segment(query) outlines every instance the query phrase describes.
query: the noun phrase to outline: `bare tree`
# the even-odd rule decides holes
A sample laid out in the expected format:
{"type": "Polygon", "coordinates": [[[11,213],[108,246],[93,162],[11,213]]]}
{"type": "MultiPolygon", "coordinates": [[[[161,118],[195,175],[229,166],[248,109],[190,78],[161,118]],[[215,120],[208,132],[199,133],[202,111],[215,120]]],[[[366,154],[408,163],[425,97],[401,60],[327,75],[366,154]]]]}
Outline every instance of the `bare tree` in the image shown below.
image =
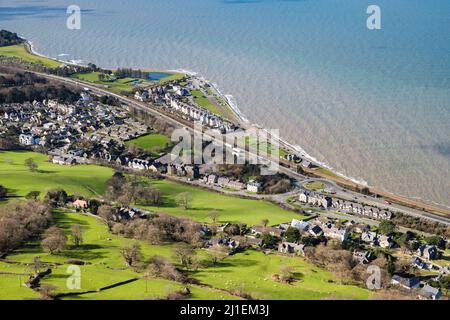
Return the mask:
{"type": "Polygon", "coordinates": [[[51,254],[56,254],[60,253],[64,250],[65,250],[67,242],[67,237],[65,233],[62,229],[55,227],[50,227],[44,234],[44,238],[41,243],[42,247],[51,254]]]}
{"type": "Polygon", "coordinates": [[[116,210],[112,207],[108,205],[103,205],[98,208],[98,216],[102,218],[105,222],[107,226],[111,229],[113,224],[114,214],[116,210]]]}
{"type": "Polygon", "coordinates": [[[185,209],[185,210],[189,209],[192,198],[190,193],[186,192],[184,192],[177,195],[175,200],[176,200],[177,205],[185,209]]]}
{"type": "Polygon", "coordinates": [[[190,245],[185,243],[179,243],[174,247],[173,252],[175,256],[179,261],[182,266],[187,270],[193,265],[196,257],[196,252],[193,246],[190,245]]]}
{"type": "Polygon", "coordinates": [[[25,167],[26,165],[31,172],[36,172],[38,169],[38,164],[31,158],[27,158],[25,161],[25,167]]]}
{"type": "Polygon", "coordinates": [[[141,247],[138,243],[134,243],[133,245],[122,248],[121,253],[127,265],[127,266],[132,267],[138,266],[140,262],[142,262],[143,257],[141,249],[141,247]]]}
{"type": "Polygon", "coordinates": [[[53,290],[54,292],[57,288],[56,286],[49,284],[44,284],[39,287],[39,292],[41,296],[41,299],[46,300],[52,300],[54,297],[53,290]]]}
{"type": "Polygon", "coordinates": [[[77,224],[75,224],[71,226],[71,233],[72,243],[73,243],[75,247],[79,247],[83,242],[83,235],[84,231],[81,225],[77,224]]]}
{"type": "Polygon", "coordinates": [[[215,223],[216,225],[217,218],[218,220],[219,215],[218,211],[214,209],[215,210],[213,210],[209,212],[209,216],[211,219],[214,225],[215,223]]]}
{"type": "Polygon", "coordinates": [[[28,265],[28,270],[33,273],[36,274],[40,272],[45,266],[45,264],[41,261],[40,257],[36,256],[32,258],[32,262],[28,265]]]}

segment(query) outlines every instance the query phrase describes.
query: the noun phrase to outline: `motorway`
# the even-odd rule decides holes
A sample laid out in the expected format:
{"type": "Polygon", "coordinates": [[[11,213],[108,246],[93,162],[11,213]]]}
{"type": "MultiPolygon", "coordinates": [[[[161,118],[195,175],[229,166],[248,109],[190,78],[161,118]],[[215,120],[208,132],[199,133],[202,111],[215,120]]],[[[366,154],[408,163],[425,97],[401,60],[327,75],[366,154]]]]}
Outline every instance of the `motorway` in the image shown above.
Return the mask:
{"type": "MultiPolygon", "coordinates": [[[[322,181],[328,188],[332,188],[337,193],[332,195],[343,199],[383,208],[388,209],[394,212],[399,212],[416,217],[420,217],[448,225],[450,225],[450,219],[446,217],[396,204],[386,204],[382,198],[375,198],[358,193],[342,188],[332,181],[324,179],[315,179],[299,174],[294,170],[277,164],[280,161],[269,158],[264,159],[273,165],[278,166],[280,172],[288,176],[297,180],[300,186],[309,181],[322,181]]],[[[194,133],[193,125],[183,121],[178,120],[150,107],[149,105],[109,91],[88,83],[69,78],[46,74],[30,71],[40,76],[62,82],[89,89],[90,91],[100,95],[107,95],[115,97],[121,102],[140,110],[144,111],[177,127],[182,127],[194,133]]],[[[261,157],[244,150],[240,150],[252,157],[261,157]]]]}

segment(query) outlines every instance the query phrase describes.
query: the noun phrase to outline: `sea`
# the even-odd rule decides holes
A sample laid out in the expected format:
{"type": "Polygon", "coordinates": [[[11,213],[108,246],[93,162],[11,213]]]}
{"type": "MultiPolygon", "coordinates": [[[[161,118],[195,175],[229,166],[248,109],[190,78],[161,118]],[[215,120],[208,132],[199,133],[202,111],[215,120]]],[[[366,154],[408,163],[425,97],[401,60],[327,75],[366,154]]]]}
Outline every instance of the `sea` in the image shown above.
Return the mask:
{"type": "Polygon", "coordinates": [[[0,28],[14,31],[32,41],[35,51],[51,57],[78,62],[91,62],[104,67],[129,67],[162,70],[186,70],[198,73],[212,82],[224,93],[228,94],[248,121],[270,129],[280,129],[281,137],[309,155],[312,159],[356,181],[402,195],[450,207],[450,0],[156,0],[69,0],[2,0],[0,4],[0,28]],[[80,29],[69,29],[67,8],[73,4],[80,8],[80,29]],[[366,22],[372,13],[366,9],[375,4],[380,11],[380,29],[369,29],[366,22]]]}

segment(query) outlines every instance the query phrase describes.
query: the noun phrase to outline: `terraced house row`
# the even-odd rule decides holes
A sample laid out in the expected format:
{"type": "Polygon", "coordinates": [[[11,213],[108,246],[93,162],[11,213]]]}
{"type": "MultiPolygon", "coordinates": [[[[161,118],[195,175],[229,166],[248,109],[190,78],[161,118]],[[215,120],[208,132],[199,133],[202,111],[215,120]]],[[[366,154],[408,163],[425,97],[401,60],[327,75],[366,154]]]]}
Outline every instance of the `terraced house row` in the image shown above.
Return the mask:
{"type": "Polygon", "coordinates": [[[359,203],[339,199],[324,195],[314,192],[306,190],[302,190],[299,196],[299,200],[300,202],[314,206],[321,207],[325,209],[331,209],[340,210],[350,214],[355,214],[364,216],[372,219],[381,220],[390,220],[392,217],[392,212],[386,210],[371,206],[367,206],[359,203]]]}

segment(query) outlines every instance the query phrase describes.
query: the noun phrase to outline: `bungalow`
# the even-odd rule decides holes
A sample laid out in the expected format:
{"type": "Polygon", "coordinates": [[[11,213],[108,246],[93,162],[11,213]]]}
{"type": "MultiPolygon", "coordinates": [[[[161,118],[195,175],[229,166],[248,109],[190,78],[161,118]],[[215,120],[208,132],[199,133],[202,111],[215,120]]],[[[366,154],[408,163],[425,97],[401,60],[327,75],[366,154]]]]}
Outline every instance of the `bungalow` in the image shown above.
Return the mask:
{"type": "Polygon", "coordinates": [[[259,239],[254,237],[246,236],[245,241],[248,247],[249,246],[255,248],[261,247],[262,243],[262,239],[259,239]]]}
{"type": "Polygon", "coordinates": [[[52,160],[52,161],[54,164],[65,165],[74,165],[76,164],[76,160],[74,158],[61,156],[54,156],[52,160]]]}
{"type": "Polygon", "coordinates": [[[332,222],[329,221],[323,224],[322,225],[322,229],[325,237],[332,238],[342,241],[348,240],[347,239],[349,235],[348,230],[347,228],[340,228],[335,226],[332,222]]]}
{"type": "Polygon", "coordinates": [[[422,245],[418,248],[417,253],[418,255],[423,258],[429,260],[433,260],[438,258],[439,254],[437,247],[433,245],[422,245]]]}
{"type": "Polygon", "coordinates": [[[290,226],[299,230],[300,231],[308,231],[309,227],[309,224],[307,222],[295,219],[294,220],[293,218],[290,226]]]}
{"type": "Polygon", "coordinates": [[[353,258],[359,262],[361,264],[367,264],[369,263],[375,258],[372,252],[368,251],[354,251],[353,256],[353,258]]]}
{"type": "Polygon", "coordinates": [[[278,248],[278,252],[288,254],[295,254],[304,255],[304,251],[305,245],[303,244],[299,244],[287,242],[283,242],[279,244],[278,248]]]}
{"type": "Polygon", "coordinates": [[[19,143],[23,145],[30,146],[34,145],[38,145],[40,141],[39,137],[29,134],[21,134],[19,137],[19,143]]]}
{"type": "Polygon", "coordinates": [[[118,209],[117,209],[115,213],[113,215],[113,220],[117,222],[124,220],[130,220],[136,218],[143,218],[147,217],[152,214],[151,213],[147,211],[143,211],[139,209],[135,208],[130,208],[122,207],[118,209]]]}
{"type": "Polygon", "coordinates": [[[247,185],[247,191],[255,193],[257,193],[261,191],[262,185],[260,182],[254,180],[250,180],[247,185]]]}
{"type": "Polygon", "coordinates": [[[282,233],[282,230],[274,227],[273,227],[254,226],[251,229],[251,233],[254,235],[260,235],[266,233],[272,235],[272,236],[281,237],[282,233]]]}
{"type": "Polygon", "coordinates": [[[423,261],[421,258],[417,257],[413,257],[411,261],[411,265],[414,267],[424,270],[427,270],[431,268],[431,266],[423,261]]]}
{"type": "Polygon", "coordinates": [[[314,225],[313,227],[309,229],[309,233],[315,237],[318,237],[323,235],[323,231],[321,227],[318,225],[314,225]]]}
{"type": "Polygon", "coordinates": [[[213,247],[226,247],[232,251],[234,251],[238,249],[240,244],[239,241],[229,238],[213,238],[208,242],[208,246],[213,247]]]}
{"type": "Polygon", "coordinates": [[[439,288],[435,288],[427,284],[422,288],[422,289],[419,294],[419,299],[434,300],[438,300],[441,298],[442,294],[441,290],[439,288]]]}
{"type": "Polygon", "coordinates": [[[416,277],[405,277],[398,275],[393,275],[391,281],[392,284],[394,285],[398,285],[406,289],[412,289],[419,288],[420,286],[420,282],[418,278],[416,277]]]}
{"type": "Polygon", "coordinates": [[[76,200],[72,203],[73,208],[74,207],[80,209],[87,209],[88,207],[88,202],[86,200],[78,199],[76,200]]]}
{"type": "Polygon", "coordinates": [[[363,232],[361,235],[361,241],[362,241],[369,244],[373,246],[374,245],[377,243],[378,236],[376,232],[370,231],[366,231],[368,232],[363,232]]]}
{"type": "Polygon", "coordinates": [[[149,170],[153,172],[163,174],[161,173],[166,173],[168,171],[168,167],[165,167],[167,166],[163,164],[158,162],[154,162],[154,163],[149,166],[148,165],[148,170],[149,170]]]}
{"type": "Polygon", "coordinates": [[[383,248],[392,248],[395,244],[395,243],[392,237],[390,236],[383,235],[379,235],[377,241],[379,246],[383,248]]]}

